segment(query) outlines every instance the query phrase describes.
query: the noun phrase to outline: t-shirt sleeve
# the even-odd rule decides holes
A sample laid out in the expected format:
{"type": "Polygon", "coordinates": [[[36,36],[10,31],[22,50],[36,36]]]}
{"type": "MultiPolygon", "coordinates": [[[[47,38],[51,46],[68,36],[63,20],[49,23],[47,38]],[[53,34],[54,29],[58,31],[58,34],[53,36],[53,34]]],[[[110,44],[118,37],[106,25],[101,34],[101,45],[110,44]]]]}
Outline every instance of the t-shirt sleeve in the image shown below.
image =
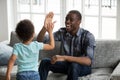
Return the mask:
{"type": "Polygon", "coordinates": [[[41,42],[39,42],[35,41],[36,44],[37,42],[37,47],[39,50],[43,50],[43,48],[44,44],[41,42]]]}
{"type": "Polygon", "coordinates": [[[13,54],[18,55],[17,46],[17,45],[16,43],[13,47],[13,54]]]}

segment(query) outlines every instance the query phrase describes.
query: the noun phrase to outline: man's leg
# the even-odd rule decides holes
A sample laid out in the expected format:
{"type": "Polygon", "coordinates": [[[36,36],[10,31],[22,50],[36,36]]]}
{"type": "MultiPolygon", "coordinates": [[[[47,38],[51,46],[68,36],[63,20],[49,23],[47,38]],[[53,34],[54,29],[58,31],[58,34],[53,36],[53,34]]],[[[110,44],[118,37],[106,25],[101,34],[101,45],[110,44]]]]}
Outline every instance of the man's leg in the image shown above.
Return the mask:
{"type": "Polygon", "coordinates": [[[51,64],[51,62],[49,58],[45,58],[47,59],[43,59],[40,64],[39,71],[39,75],[40,73],[41,80],[46,80],[48,75],[48,72],[51,71],[55,73],[62,73],[67,74],[68,70],[68,65],[69,67],[68,63],[69,64],[68,62],[56,62],[55,64],[51,64]]]}
{"type": "Polygon", "coordinates": [[[55,73],[60,73],[67,74],[68,70],[69,63],[65,61],[59,61],[49,67],[50,71],[54,72],[55,73]]]}
{"type": "Polygon", "coordinates": [[[39,74],[41,79],[39,80],[46,80],[47,78],[47,77],[49,70],[49,66],[51,65],[50,60],[49,58],[46,58],[42,60],[39,67],[39,74]]]}
{"type": "Polygon", "coordinates": [[[84,76],[91,73],[91,67],[89,66],[81,65],[77,63],[70,63],[68,70],[68,75],[67,80],[78,80],[78,77],[84,76]]]}

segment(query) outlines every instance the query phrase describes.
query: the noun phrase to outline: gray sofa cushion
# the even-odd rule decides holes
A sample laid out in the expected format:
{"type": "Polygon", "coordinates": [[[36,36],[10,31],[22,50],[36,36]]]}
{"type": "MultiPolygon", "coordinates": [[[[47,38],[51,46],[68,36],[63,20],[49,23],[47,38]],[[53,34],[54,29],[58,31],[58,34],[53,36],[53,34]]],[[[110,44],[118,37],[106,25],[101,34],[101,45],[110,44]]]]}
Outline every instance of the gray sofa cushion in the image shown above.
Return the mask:
{"type": "MultiPolygon", "coordinates": [[[[20,41],[20,40],[17,35],[15,31],[13,31],[11,32],[10,41],[10,46],[12,46],[13,47],[15,43],[19,43],[20,41]]],[[[33,40],[36,40],[36,36],[35,36],[33,40]]]]}
{"type": "Polygon", "coordinates": [[[55,73],[49,72],[49,74],[47,78],[47,80],[66,80],[67,76],[68,75],[57,73],[55,73]]]}
{"type": "Polygon", "coordinates": [[[94,62],[92,66],[94,68],[109,67],[115,67],[118,63],[118,62],[120,59],[120,41],[118,40],[99,40],[101,41],[97,40],[96,42],[96,46],[94,56],[94,62]]]}
{"type": "MultiPolygon", "coordinates": [[[[5,75],[7,70],[7,66],[0,66],[0,80],[5,80],[5,75]]],[[[11,73],[11,80],[16,80],[17,67],[18,66],[14,66],[11,73]]]]}
{"type": "Polygon", "coordinates": [[[110,80],[110,76],[113,70],[112,68],[99,68],[97,69],[92,69],[92,74],[86,76],[80,77],[79,76],[79,80],[110,80]]]}
{"type": "Polygon", "coordinates": [[[55,43],[55,48],[52,50],[44,51],[46,50],[41,50],[39,56],[40,60],[46,57],[52,57],[53,55],[60,54],[60,43],[61,42],[57,41],[55,43]]]}
{"type": "Polygon", "coordinates": [[[111,80],[120,80],[120,61],[119,63],[112,73],[111,76],[111,80]]]}
{"type": "MultiPolygon", "coordinates": [[[[79,80],[110,80],[110,77],[109,77],[111,74],[113,70],[112,68],[99,68],[97,69],[92,69],[92,74],[86,76],[80,77],[79,76],[79,80]]],[[[47,80],[66,80],[67,76],[68,75],[57,73],[52,73],[50,72],[47,78],[47,80]]]]}
{"type": "Polygon", "coordinates": [[[2,66],[7,65],[10,57],[12,53],[12,50],[13,48],[5,44],[1,43],[0,44],[0,66],[2,66]]]}
{"type": "Polygon", "coordinates": [[[16,31],[12,31],[11,33],[10,42],[10,46],[12,46],[13,47],[15,43],[21,42],[20,41],[16,33],[14,32],[16,31]]]}

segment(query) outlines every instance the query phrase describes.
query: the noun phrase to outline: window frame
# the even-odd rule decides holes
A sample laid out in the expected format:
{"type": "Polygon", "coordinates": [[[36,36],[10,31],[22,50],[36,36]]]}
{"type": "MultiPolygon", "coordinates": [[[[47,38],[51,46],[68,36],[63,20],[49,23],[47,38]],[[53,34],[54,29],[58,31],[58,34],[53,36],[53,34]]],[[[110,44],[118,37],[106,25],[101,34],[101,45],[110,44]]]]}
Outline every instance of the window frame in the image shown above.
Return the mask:
{"type": "MultiPolygon", "coordinates": [[[[111,18],[115,18],[116,20],[116,28],[115,26],[116,30],[116,35],[115,33],[116,37],[115,39],[117,39],[118,33],[117,35],[118,32],[117,27],[118,29],[117,25],[118,26],[117,16],[118,15],[114,16],[102,16],[102,12],[101,14],[102,10],[102,8],[100,7],[102,4],[102,0],[99,0],[99,13],[98,14],[100,15],[96,16],[97,15],[85,15],[85,0],[81,0],[81,4],[82,2],[81,7],[82,18],[82,22],[81,27],[82,25],[84,29],[85,23],[85,18],[86,16],[89,17],[98,17],[98,38],[96,39],[103,39],[102,36],[102,18],[104,17],[111,18]]],[[[65,24],[64,20],[65,22],[65,17],[67,13],[67,0],[60,0],[60,14],[55,14],[58,15],[62,16],[60,19],[60,23],[61,25],[59,26],[64,27],[65,26],[64,22],[65,24]]],[[[19,21],[17,20],[18,14],[21,14],[16,11],[18,11],[17,4],[18,6],[17,0],[14,0],[14,3],[16,7],[14,14],[15,12],[15,21],[13,22],[17,23],[19,21]]],[[[44,13],[41,13],[42,15],[47,13],[47,10],[46,7],[44,13]]],[[[47,1],[49,0],[45,0],[45,6],[43,7],[47,6],[47,1]]],[[[74,3],[73,4],[72,6],[74,6],[74,3]]],[[[75,1],[75,0],[72,1],[74,2],[75,1]]],[[[116,7],[118,8],[117,5],[116,7]]],[[[30,14],[32,14],[31,12],[30,14]]],[[[118,3],[117,4],[118,6],[118,3]]],[[[117,14],[117,11],[116,13],[117,14]]]]}

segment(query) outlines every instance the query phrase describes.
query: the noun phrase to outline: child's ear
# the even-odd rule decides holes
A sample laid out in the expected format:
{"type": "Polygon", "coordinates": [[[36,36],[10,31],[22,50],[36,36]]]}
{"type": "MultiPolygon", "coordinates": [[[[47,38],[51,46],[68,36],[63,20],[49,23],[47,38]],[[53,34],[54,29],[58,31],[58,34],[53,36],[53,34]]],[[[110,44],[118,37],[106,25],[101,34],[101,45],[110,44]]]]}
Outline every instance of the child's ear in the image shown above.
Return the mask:
{"type": "Polygon", "coordinates": [[[33,34],[33,38],[35,35],[35,31],[33,34]]]}

